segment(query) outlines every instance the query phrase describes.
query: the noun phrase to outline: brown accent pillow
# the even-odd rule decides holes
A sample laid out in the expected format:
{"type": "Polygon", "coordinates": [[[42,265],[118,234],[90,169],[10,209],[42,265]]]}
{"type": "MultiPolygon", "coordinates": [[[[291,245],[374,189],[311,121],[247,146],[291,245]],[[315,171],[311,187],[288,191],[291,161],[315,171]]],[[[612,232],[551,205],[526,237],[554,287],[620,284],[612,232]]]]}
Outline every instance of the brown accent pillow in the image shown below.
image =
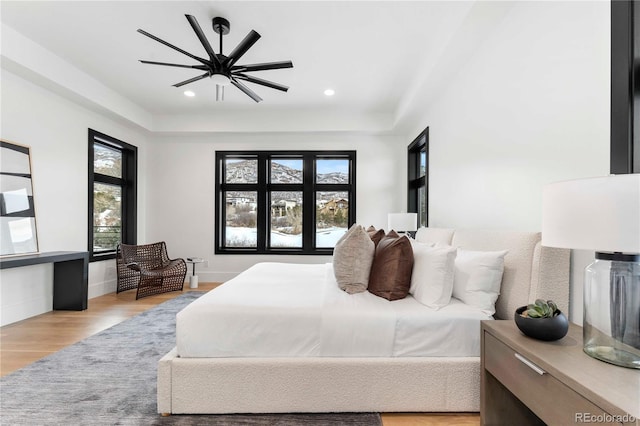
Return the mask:
{"type": "Polygon", "coordinates": [[[413,264],[413,251],[409,239],[404,236],[400,237],[395,231],[391,231],[378,243],[369,279],[368,291],[377,296],[390,300],[395,300],[404,298],[408,295],[411,283],[411,279],[413,264]]]}
{"type": "Polygon", "coordinates": [[[385,235],[384,229],[376,230],[375,226],[371,226],[366,230],[369,235],[371,239],[374,243],[376,247],[385,235]]]}

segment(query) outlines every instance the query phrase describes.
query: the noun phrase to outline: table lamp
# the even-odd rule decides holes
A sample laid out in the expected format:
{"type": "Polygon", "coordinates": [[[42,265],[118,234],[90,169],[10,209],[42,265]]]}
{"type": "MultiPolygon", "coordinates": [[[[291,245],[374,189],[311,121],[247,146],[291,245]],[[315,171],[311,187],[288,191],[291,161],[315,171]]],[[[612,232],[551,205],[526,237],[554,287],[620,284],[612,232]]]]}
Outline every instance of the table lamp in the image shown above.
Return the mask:
{"type": "Polygon", "coordinates": [[[543,190],[542,245],[562,248],[595,250],[595,261],[585,269],[584,290],[583,351],[596,359],[624,367],[640,369],[640,174],[626,174],[559,182],[545,186],[543,190]]]}
{"type": "Polygon", "coordinates": [[[388,230],[393,230],[399,233],[403,233],[412,232],[417,230],[417,213],[388,213],[388,230]]]}

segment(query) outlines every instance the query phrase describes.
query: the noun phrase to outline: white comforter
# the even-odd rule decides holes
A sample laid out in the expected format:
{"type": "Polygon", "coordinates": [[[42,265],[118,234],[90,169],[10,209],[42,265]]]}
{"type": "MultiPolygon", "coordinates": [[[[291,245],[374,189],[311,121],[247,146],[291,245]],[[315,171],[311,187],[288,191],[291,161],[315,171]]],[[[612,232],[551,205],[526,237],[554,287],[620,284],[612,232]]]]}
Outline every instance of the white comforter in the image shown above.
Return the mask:
{"type": "Polygon", "coordinates": [[[334,277],[331,264],[314,265],[308,264],[260,263],[194,301],[177,315],[177,350],[180,357],[354,357],[479,356],[480,326],[479,321],[492,318],[482,312],[455,299],[447,306],[437,311],[428,308],[411,297],[391,302],[367,292],[350,295],[339,289],[334,277]]]}

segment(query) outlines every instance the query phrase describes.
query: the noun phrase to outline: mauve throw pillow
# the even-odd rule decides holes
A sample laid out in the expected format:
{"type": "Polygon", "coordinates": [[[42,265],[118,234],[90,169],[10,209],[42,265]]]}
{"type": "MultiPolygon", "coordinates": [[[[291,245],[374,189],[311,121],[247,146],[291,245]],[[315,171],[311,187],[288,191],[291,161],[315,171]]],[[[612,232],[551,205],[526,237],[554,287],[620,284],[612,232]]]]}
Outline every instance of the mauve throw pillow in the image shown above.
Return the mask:
{"type": "Polygon", "coordinates": [[[410,241],[406,236],[399,237],[396,232],[391,231],[380,241],[376,248],[375,255],[369,279],[368,291],[380,297],[390,300],[395,300],[405,298],[409,292],[413,265],[413,253],[410,241]]]}
{"type": "Polygon", "coordinates": [[[374,243],[376,247],[380,241],[385,235],[385,233],[383,229],[376,230],[376,228],[372,226],[371,226],[366,230],[369,235],[371,239],[374,243]]]}
{"type": "Polygon", "coordinates": [[[335,245],[333,256],[333,267],[336,280],[340,288],[350,294],[363,292],[367,290],[371,267],[375,251],[375,245],[363,227],[359,225],[353,225],[341,239],[335,245]]]}

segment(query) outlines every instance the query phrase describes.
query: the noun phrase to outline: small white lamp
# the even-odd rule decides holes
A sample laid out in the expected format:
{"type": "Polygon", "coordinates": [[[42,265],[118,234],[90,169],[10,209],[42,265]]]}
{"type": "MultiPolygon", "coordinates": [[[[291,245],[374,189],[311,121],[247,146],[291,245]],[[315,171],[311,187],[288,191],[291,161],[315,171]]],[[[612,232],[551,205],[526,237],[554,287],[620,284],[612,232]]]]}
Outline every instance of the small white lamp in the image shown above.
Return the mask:
{"type": "Polygon", "coordinates": [[[543,193],[542,245],[554,247],[595,250],[595,261],[585,269],[584,295],[583,344],[584,352],[597,359],[620,366],[640,369],[640,173],[583,179],[555,183],[545,186],[543,193]]]}
{"type": "Polygon", "coordinates": [[[388,213],[388,230],[394,230],[399,233],[413,232],[417,230],[417,213],[388,213]]]}

